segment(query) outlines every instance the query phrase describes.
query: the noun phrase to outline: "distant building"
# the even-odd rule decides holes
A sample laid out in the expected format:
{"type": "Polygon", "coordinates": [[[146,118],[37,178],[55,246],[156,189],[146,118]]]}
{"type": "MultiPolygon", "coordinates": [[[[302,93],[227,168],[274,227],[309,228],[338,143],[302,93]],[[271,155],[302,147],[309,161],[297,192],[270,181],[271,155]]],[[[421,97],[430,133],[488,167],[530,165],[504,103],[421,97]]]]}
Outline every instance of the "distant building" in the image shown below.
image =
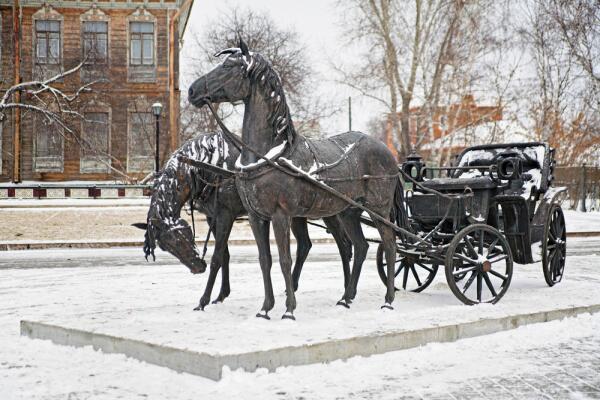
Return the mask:
{"type": "MultiPolygon", "coordinates": [[[[414,107],[410,109],[409,128],[412,146],[418,147],[420,153],[425,159],[429,159],[432,151],[443,151],[449,154],[456,154],[466,147],[477,143],[477,137],[471,136],[479,136],[480,129],[490,123],[502,121],[502,106],[484,106],[476,104],[472,95],[465,95],[461,102],[447,106],[440,106],[435,109],[431,118],[431,122],[428,121],[428,116],[421,107],[414,107]]],[[[391,138],[393,133],[391,118],[388,116],[385,141],[394,154],[398,156],[391,138]]]]}
{"type": "Polygon", "coordinates": [[[59,127],[50,125],[36,113],[23,111],[20,124],[15,123],[14,113],[10,113],[0,129],[0,181],[10,181],[15,172],[14,153],[20,151],[20,179],[25,180],[58,181],[65,180],[106,180],[120,177],[110,167],[115,168],[131,176],[142,176],[154,169],[154,118],[150,110],[151,104],[158,101],[163,104],[160,139],[161,161],[177,146],[179,103],[178,72],[179,40],[183,35],[193,0],[64,0],[58,1],[0,0],[0,29],[2,33],[0,73],[0,92],[15,83],[15,60],[19,55],[21,80],[44,79],[71,68],[86,60],[86,66],[56,85],[60,88],[73,88],[98,79],[105,79],[104,83],[95,85],[93,92],[82,96],[82,109],[86,122],[76,119],[67,121],[87,143],[91,143],[98,151],[92,152],[62,133],[59,127]],[[15,3],[19,4],[21,16],[16,26],[12,15],[20,15],[15,3]],[[20,144],[12,143],[16,132],[20,132],[20,144]],[[17,44],[20,48],[20,55],[14,54],[17,44]]]}

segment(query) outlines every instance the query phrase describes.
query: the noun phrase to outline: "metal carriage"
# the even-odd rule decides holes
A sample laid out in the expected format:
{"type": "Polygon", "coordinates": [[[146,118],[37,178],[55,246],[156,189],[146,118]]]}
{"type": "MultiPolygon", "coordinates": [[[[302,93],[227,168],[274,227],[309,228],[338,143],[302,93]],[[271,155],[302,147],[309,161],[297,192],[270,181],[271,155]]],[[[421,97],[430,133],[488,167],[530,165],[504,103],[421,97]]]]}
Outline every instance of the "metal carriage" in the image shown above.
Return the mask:
{"type": "MultiPolygon", "coordinates": [[[[397,231],[396,286],[419,293],[431,284],[440,266],[444,266],[447,283],[457,298],[467,305],[484,302],[497,303],[508,290],[513,274],[513,263],[526,264],[541,261],[544,277],[549,287],[561,281],[564,272],[566,249],[566,232],[564,218],[560,203],[566,194],[565,188],[552,188],[554,161],[554,150],[542,142],[529,142],[476,146],[465,149],[450,167],[430,168],[425,166],[419,157],[413,154],[400,167],[400,171],[411,188],[406,190],[404,223],[405,229],[417,236],[420,240],[397,231]],[[435,174],[444,177],[426,178],[435,174]]],[[[377,268],[382,281],[386,282],[386,267],[381,244],[377,252],[377,268]]],[[[371,225],[369,219],[363,219],[364,223],[371,225]]]]}

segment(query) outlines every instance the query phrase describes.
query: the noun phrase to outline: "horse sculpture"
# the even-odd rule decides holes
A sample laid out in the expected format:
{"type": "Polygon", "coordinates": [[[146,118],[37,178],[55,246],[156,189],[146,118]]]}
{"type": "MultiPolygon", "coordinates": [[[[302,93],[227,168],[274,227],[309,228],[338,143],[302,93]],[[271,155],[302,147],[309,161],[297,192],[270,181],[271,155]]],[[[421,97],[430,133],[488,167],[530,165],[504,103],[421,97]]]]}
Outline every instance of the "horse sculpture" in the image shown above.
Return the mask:
{"type": "MultiPolygon", "coordinates": [[[[239,196],[233,177],[226,178],[206,168],[196,168],[181,160],[185,158],[204,162],[207,167],[214,166],[232,171],[239,152],[221,133],[200,134],[183,144],[168,160],[155,180],[146,223],[135,225],[146,230],[144,249],[145,256],[153,256],[157,241],[161,249],[169,252],[175,256],[195,274],[205,272],[206,264],[195,243],[192,228],[181,216],[181,209],[192,200],[192,207],[206,215],[209,228],[215,236],[215,246],[210,264],[210,271],[206,288],[195,310],[203,310],[210,301],[212,291],[219,269],[222,268],[222,280],[220,292],[214,303],[222,302],[230,294],[229,271],[229,254],[227,242],[235,219],[247,214],[239,196]]],[[[292,229],[297,241],[296,263],[294,269],[294,290],[298,289],[298,283],[302,267],[311,247],[306,218],[295,218],[292,222],[292,229]]],[[[342,259],[345,285],[349,278],[349,265],[352,253],[351,245],[336,217],[324,218],[325,224],[336,240],[342,259]]]]}
{"type": "Polygon", "coordinates": [[[296,319],[293,314],[296,304],[292,277],[289,233],[292,217],[321,218],[339,214],[339,218],[354,247],[354,261],[350,281],[339,304],[348,307],[355,295],[362,264],[366,256],[368,244],[363,234],[359,217],[363,211],[368,211],[382,238],[387,264],[387,290],[383,307],[391,309],[394,295],[395,235],[388,218],[393,218],[396,204],[401,201],[402,187],[394,157],[382,142],[359,132],[348,132],[323,140],[315,141],[306,139],[295,131],[280,79],[268,61],[259,54],[250,52],[244,42],[240,40],[240,47],[222,50],[217,56],[227,55],[224,61],[207,74],[196,80],[189,89],[189,101],[198,108],[210,103],[243,101],[245,105],[242,133],[242,152],[235,165],[239,170],[236,184],[243,203],[249,214],[249,219],[259,250],[259,260],[263,277],[265,296],[262,308],[257,317],[269,318],[268,313],[275,305],[270,272],[271,260],[269,245],[269,220],[272,222],[278,248],[280,263],[286,286],[286,310],[282,318],[296,319]]]}

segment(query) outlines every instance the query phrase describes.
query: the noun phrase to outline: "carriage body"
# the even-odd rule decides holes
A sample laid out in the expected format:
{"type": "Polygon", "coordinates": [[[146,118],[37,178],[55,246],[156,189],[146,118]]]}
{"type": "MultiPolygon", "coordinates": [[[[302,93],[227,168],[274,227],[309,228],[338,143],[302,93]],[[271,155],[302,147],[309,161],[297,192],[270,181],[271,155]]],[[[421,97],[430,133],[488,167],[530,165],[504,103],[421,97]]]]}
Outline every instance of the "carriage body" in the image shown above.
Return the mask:
{"type": "Polygon", "coordinates": [[[439,266],[444,265],[449,286],[461,301],[470,304],[486,301],[497,302],[504,294],[510,282],[513,262],[524,264],[542,261],[545,280],[551,286],[561,280],[564,267],[566,244],[566,233],[560,204],[566,193],[565,188],[553,188],[554,150],[543,142],[529,142],[485,145],[466,148],[450,167],[426,168],[417,156],[413,155],[400,167],[408,183],[412,182],[412,188],[406,192],[406,206],[410,230],[427,239],[437,249],[436,253],[416,252],[405,243],[399,243],[399,266],[396,274],[402,278],[402,288],[420,291],[430,284],[439,266]],[[494,270],[488,259],[493,263],[497,261],[505,262],[501,272],[494,270]],[[476,293],[471,296],[466,294],[472,284],[476,293]],[[500,279],[500,287],[494,287],[494,279],[500,279]],[[426,178],[436,172],[443,177],[426,178]],[[489,295],[484,299],[482,292],[487,289],[489,295]],[[419,270],[425,275],[418,278],[419,270]]]}

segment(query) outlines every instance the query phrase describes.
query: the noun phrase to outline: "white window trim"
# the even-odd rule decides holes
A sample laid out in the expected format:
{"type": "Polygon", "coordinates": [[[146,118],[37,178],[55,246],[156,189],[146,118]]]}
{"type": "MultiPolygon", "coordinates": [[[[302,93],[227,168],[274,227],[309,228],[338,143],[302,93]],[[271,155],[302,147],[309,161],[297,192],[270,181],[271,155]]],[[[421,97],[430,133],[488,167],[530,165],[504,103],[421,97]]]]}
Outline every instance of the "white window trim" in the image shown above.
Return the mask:
{"type": "MultiPolygon", "coordinates": [[[[97,4],[93,4],[91,8],[80,16],[80,36],[81,56],[83,61],[84,53],[84,47],[83,42],[84,38],[83,31],[83,26],[85,22],[107,22],[107,62],[105,66],[103,66],[106,70],[110,69],[111,65],[111,30],[110,17],[100,9],[97,6],[97,4]]],[[[80,76],[83,81],[86,73],[85,66],[83,66],[80,71],[80,76]]]]}
{"type": "Polygon", "coordinates": [[[143,6],[141,6],[133,13],[127,17],[126,31],[127,35],[127,82],[138,83],[153,83],[157,81],[158,61],[158,29],[157,18],[152,14],[143,6]],[[149,22],[153,23],[153,35],[154,33],[153,65],[149,66],[144,65],[138,66],[131,66],[131,33],[130,31],[132,22],[149,22]],[[143,78],[135,77],[135,74],[145,70],[152,74],[152,77],[148,78],[143,78]]]}
{"type": "MultiPolygon", "coordinates": [[[[103,173],[110,173],[110,165],[112,165],[112,161],[110,156],[112,147],[112,110],[110,106],[102,102],[98,102],[91,100],[86,106],[82,114],[89,113],[108,113],[108,118],[107,122],[108,126],[108,156],[97,156],[96,159],[100,158],[109,165],[107,165],[100,168],[84,168],[84,161],[87,161],[82,148],[80,148],[80,174],[103,173]]],[[[85,122],[81,120],[81,132],[84,133],[84,126],[85,122]]]]}
{"type": "Polygon", "coordinates": [[[38,113],[36,113],[34,117],[34,125],[33,146],[33,169],[35,173],[54,172],[64,172],[64,138],[63,134],[59,134],[61,138],[61,147],[60,156],[56,160],[61,166],[51,167],[45,166],[39,167],[37,162],[40,162],[40,159],[46,159],[50,160],[50,157],[37,157],[37,138],[40,131],[38,124],[41,124],[44,116],[38,113]]]}
{"type": "MultiPolygon", "coordinates": [[[[59,73],[63,71],[63,66],[64,56],[63,52],[64,44],[64,17],[45,2],[44,4],[37,12],[32,15],[32,74],[35,79],[39,78],[38,71],[39,64],[37,62],[37,56],[36,52],[37,48],[37,41],[36,22],[45,20],[50,21],[58,21],[60,25],[60,42],[58,72],[59,73]]],[[[43,75],[45,79],[51,77],[43,75]]]]}
{"type": "Polygon", "coordinates": [[[142,96],[130,102],[127,111],[127,172],[135,173],[150,172],[155,169],[155,158],[154,153],[146,156],[132,156],[131,146],[132,142],[132,113],[151,113],[151,102],[144,96],[142,96]],[[148,165],[150,169],[142,168],[138,168],[137,165],[148,165]]]}

